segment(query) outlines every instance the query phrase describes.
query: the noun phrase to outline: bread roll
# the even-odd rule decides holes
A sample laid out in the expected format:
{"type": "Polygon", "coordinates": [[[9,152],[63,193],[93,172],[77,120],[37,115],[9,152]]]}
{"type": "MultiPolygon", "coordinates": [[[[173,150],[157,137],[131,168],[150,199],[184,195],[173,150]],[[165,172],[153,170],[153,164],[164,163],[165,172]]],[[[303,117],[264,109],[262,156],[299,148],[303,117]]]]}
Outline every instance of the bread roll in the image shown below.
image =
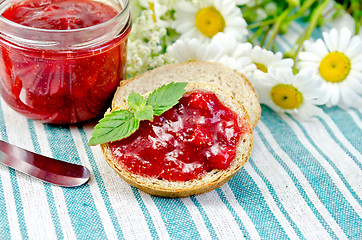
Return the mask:
{"type": "MultiPolygon", "coordinates": [[[[250,122],[248,114],[243,106],[229,94],[221,90],[216,86],[203,83],[189,83],[186,88],[187,91],[198,90],[208,92],[212,91],[224,105],[236,113],[242,119],[245,126],[246,132],[240,136],[241,138],[237,146],[236,156],[231,163],[231,166],[225,170],[214,169],[201,176],[200,178],[186,181],[176,181],[160,180],[156,178],[143,176],[125,170],[121,163],[120,164],[112,154],[112,153],[108,143],[101,144],[102,151],[105,156],[108,163],[124,180],[133,186],[149,194],[156,196],[175,198],[178,197],[185,197],[204,193],[210,191],[219,187],[231,179],[231,177],[239,171],[249,158],[252,150],[253,141],[252,136],[252,126],[250,122]]],[[[114,99],[113,104],[113,110],[122,109],[127,109],[127,105],[118,99],[114,99]]],[[[119,93],[115,97],[120,96],[119,93]]]]}

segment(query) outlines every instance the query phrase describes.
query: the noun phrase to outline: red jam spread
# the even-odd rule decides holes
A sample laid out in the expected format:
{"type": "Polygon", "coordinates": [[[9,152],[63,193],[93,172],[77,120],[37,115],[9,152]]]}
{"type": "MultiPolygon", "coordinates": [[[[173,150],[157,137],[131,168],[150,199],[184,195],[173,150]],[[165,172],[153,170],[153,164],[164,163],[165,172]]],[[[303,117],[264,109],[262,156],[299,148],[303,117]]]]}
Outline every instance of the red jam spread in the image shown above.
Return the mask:
{"type": "MultiPolygon", "coordinates": [[[[3,98],[11,107],[29,118],[49,123],[62,124],[81,122],[97,117],[103,113],[120,81],[125,78],[126,48],[126,40],[130,27],[116,37],[102,43],[85,48],[61,50],[37,47],[30,47],[18,44],[0,36],[0,92],[3,98]]],[[[38,29],[64,30],[85,28],[102,23],[116,16],[118,12],[110,6],[102,3],[90,0],[27,0],[16,3],[5,10],[1,15],[9,20],[26,26],[38,29]]],[[[74,42],[78,41],[78,35],[74,35],[74,42]]],[[[68,36],[68,40],[73,38],[68,36]]]]}
{"type": "Polygon", "coordinates": [[[236,154],[236,148],[243,134],[251,131],[248,124],[245,124],[243,119],[220,102],[215,94],[211,92],[194,91],[191,94],[185,95],[180,99],[179,103],[159,117],[155,116],[153,121],[142,121],[138,130],[129,137],[120,141],[116,141],[109,144],[113,155],[126,170],[139,175],[161,179],[175,181],[185,181],[198,178],[210,171],[214,169],[218,169],[223,170],[229,168],[236,154]]]}

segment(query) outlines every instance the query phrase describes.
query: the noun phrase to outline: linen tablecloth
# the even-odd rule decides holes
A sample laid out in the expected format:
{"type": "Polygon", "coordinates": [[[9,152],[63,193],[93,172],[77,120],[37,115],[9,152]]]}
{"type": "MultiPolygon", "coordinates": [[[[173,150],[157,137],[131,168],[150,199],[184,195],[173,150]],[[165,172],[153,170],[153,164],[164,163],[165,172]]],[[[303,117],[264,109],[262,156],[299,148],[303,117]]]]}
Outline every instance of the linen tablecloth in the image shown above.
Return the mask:
{"type": "MultiPolygon", "coordinates": [[[[86,144],[90,138],[95,122],[67,127],[49,125],[27,119],[11,109],[0,99],[0,139],[29,150],[61,160],[86,166],[91,172],[91,179],[86,185],[74,188],[64,188],[42,182],[1,165],[0,170],[0,239],[183,239],[362,239],[362,108],[346,110],[336,107],[323,109],[326,114],[308,121],[301,122],[290,116],[277,114],[267,107],[263,106],[261,119],[254,131],[254,147],[250,160],[229,182],[220,188],[206,194],[180,199],[167,199],[150,196],[127,184],[110,168],[104,159],[99,146],[90,147],[86,144]]],[[[278,49],[285,50],[291,46],[293,35],[278,38],[278,49]]],[[[299,24],[292,24],[291,30],[297,32],[304,27],[299,24]]],[[[313,37],[319,37],[320,33],[316,32],[313,37]]]]}

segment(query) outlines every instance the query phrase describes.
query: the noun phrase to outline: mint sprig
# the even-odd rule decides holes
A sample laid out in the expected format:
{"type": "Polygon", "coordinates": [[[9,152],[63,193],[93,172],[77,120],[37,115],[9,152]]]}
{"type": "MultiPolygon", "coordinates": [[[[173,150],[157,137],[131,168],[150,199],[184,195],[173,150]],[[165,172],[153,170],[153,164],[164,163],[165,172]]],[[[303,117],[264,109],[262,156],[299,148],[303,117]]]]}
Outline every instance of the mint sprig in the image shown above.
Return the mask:
{"type": "Polygon", "coordinates": [[[129,110],[117,110],[112,112],[99,121],[99,122],[95,127],[88,144],[91,145],[103,144],[103,143],[115,141],[123,139],[134,133],[139,127],[140,121],[147,120],[153,120],[153,116],[159,116],[177,104],[179,100],[186,91],[185,88],[188,82],[182,82],[176,83],[172,82],[158,88],[151,93],[147,99],[138,93],[131,92],[127,99],[129,110]]]}
{"type": "Polygon", "coordinates": [[[184,88],[185,88],[187,84],[186,82],[182,83],[175,83],[171,83],[163,86],[155,90],[151,93],[147,99],[147,101],[146,105],[149,105],[153,107],[154,115],[159,116],[163,113],[171,108],[178,103],[179,100],[185,92],[184,88]]]}

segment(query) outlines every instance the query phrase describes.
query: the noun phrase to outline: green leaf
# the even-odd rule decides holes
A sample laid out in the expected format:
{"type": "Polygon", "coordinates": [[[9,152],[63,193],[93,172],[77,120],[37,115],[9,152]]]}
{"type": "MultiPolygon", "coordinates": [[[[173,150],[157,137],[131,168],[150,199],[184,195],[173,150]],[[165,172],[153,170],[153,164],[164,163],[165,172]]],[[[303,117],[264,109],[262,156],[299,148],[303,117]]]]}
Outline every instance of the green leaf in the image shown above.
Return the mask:
{"type": "Polygon", "coordinates": [[[152,120],[154,115],[160,115],[177,104],[179,100],[185,92],[186,82],[179,83],[175,83],[171,83],[160,87],[151,93],[147,100],[140,94],[133,92],[128,96],[127,101],[129,107],[133,112],[126,110],[120,110],[114,111],[107,115],[102,119],[99,122],[95,127],[88,145],[95,145],[120,140],[129,136],[135,132],[139,127],[140,121],[147,120],[152,120]]]}
{"type": "Polygon", "coordinates": [[[135,118],[141,121],[144,120],[152,120],[153,118],[153,107],[151,106],[145,106],[143,109],[135,112],[135,118]]]}
{"type": "Polygon", "coordinates": [[[170,83],[162,86],[152,92],[147,99],[146,105],[149,105],[153,107],[153,114],[157,116],[159,116],[163,113],[171,108],[178,103],[179,100],[186,91],[185,88],[187,84],[187,82],[180,82],[176,83],[172,82],[170,83]]]}
{"type": "Polygon", "coordinates": [[[120,140],[129,136],[136,131],[139,127],[140,120],[136,118],[134,114],[127,110],[118,110],[112,112],[99,121],[100,122],[96,125],[92,134],[92,138],[90,139],[88,144],[91,145],[103,144],[103,143],[115,141],[120,140]]]}
{"type": "Polygon", "coordinates": [[[143,109],[146,103],[146,99],[141,95],[139,93],[131,92],[129,96],[128,95],[127,103],[130,109],[131,109],[136,112],[136,111],[141,110],[143,109]]]}

